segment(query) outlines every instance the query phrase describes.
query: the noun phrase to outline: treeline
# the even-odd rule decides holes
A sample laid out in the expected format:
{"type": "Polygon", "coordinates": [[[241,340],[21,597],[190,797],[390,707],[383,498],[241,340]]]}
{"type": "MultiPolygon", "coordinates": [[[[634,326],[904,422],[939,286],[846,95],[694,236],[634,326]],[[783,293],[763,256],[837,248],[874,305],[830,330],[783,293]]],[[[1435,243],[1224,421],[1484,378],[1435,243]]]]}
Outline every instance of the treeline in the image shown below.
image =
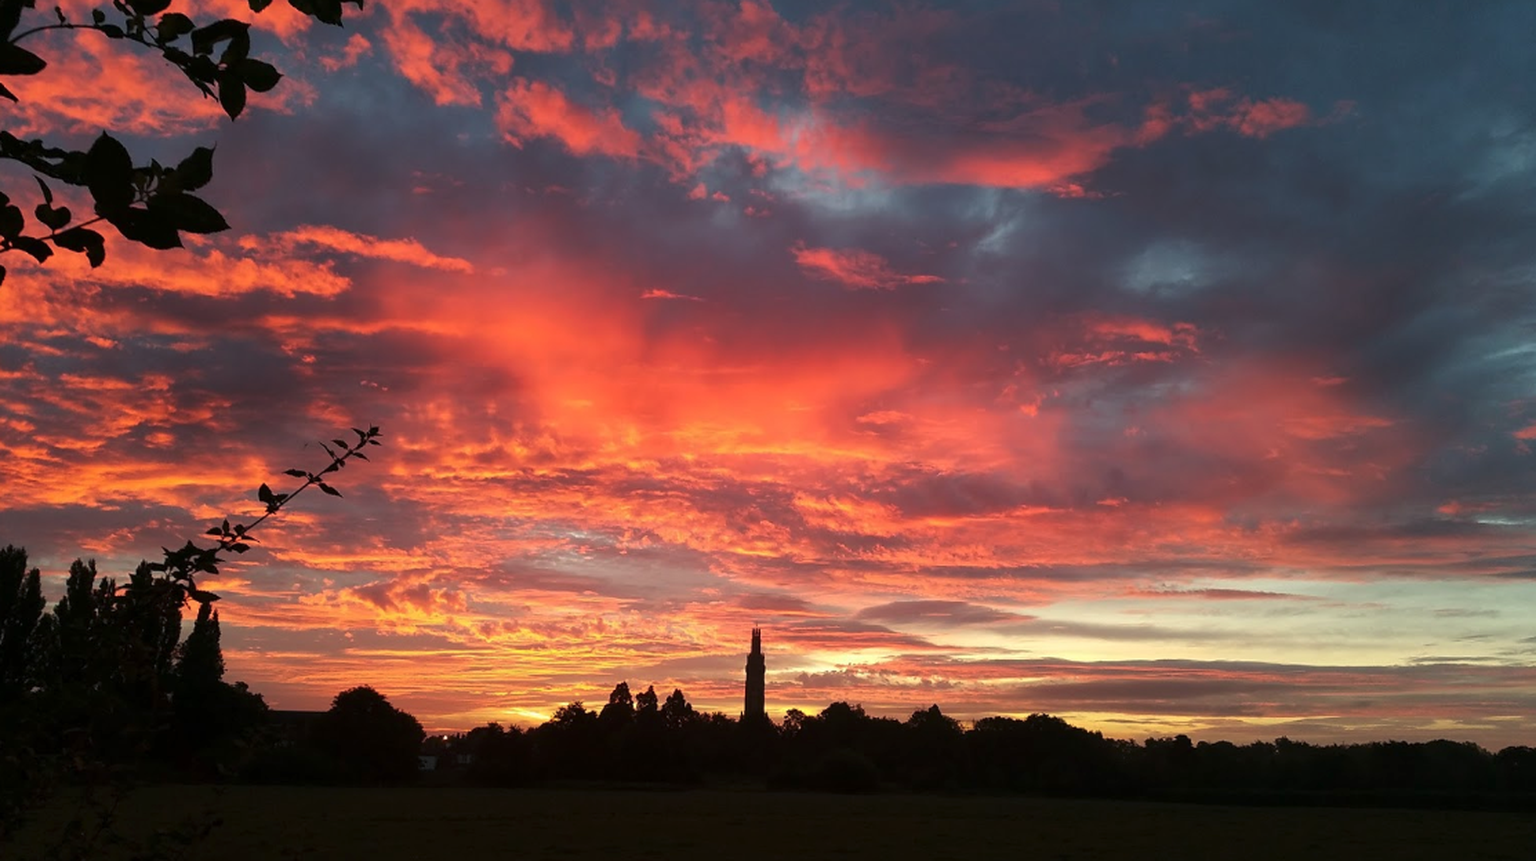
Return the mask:
{"type": "Polygon", "coordinates": [[[867,715],[860,706],[837,701],[813,716],[791,709],[781,724],[735,720],[721,713],[697,713],[678,690],[659,704],[652,688],[632,697],[627,683],[620,683],[596,713],[575,702],[558,710],[549,722],[528,730],[489,725],[459,735],[429,738],[422,749],[467,781],[496,785],[516,785],[563,779],[692,784],[712,778],[758,778],[771,788],[861,792],[888,789],[1008,792],[1070,796],[1153,797],[1272,802],[1301,801],[1469,803],[1536,793],[1536,748],[1511,746],[1493,754],[1474,744],[1446,741],[1316,745],[1285,739],[1247,744],[1193,742],[1185,735],[1137,742],[1111,739],[1045,714],[978,719],[967,728],[932,705],[902,720],[867,715]]]}
{"type": "Polygon", "coordinates": [[[63,598],[50,609],[42,598],[39,571],[27,568],[24,550],[0,548],[0,814],[13,814],[34,802],[50,783],[118,778],[289,783],[384,783],[420,780],[423,758],[439,766],[432,778],[506,787],[567,781],[691,785],[717,781],[750,782],[774,788],[857,792],[896,789],[1241,801],[1536,805],[1536,748],[1511,746],[1493,754],[1473,744],[1448,741],[1315,745],[1285,739],[1247,744],[1193,742],[1183,735],[1137,742],[1111,739],[1048,715],[984,718],[964,727],[935,706],[915,711],[905,720],[870,716],[859,706],[837,701],[813,716],[792,709],[781,723],[697,711],[680,689],[663,698],[651,687],[637,694],[620,682],[596,711],[577,701],[558,709],[547,723],[527,730],[490,724],[459,735],[425,737],[419,722],[367,686],[341,692],[325,713],[274,712],[246,685],[225,683],[217,610],[166,592],[176,587],[144,564],[123,584],[98,576],[93,562],[72,564],[63,598]],[[184,640],[183,610],[196,606],[196,615],[184,640]]]}

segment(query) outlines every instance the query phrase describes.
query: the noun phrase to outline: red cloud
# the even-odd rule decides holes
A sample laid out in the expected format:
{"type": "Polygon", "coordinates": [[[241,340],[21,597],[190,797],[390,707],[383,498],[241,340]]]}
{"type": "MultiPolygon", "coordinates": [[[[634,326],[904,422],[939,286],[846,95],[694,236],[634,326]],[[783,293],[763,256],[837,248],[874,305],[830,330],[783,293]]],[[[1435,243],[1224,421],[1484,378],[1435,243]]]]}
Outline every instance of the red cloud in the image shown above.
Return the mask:
{"type": "Polygon", "coordinates": [[[303,295],[334,296],[349,289],[351,281],[327,264],[270,253],[249,254],[249,247],[234,256],[217,247],[193,247],[173,252],[155,252],[109,235],[108,252],[112,265],[93,269],[78,255],[59,255],[44,268],[13,274],[19,290],[22,283],[43,296],[58,291],[59,282],[107,287],[136,287],[176,294],[225,297],[264,291],[287,297],[303,295]]]}
{"type": "Polygon", "coordinates": [[[1229,89],[1216,89],[1191,92],[1188,97],[1190,114],[1185,121],[1193,131],[1207,131],[1219,128],[1228,128],[1248,137],[1263,138],[1275,132],[1308,124],[1312,118],[1310,110],[1305,104],[1287,98],[1273,98],[1260,100],[1235,96],[1229,89]]]}
{"type": "Polygon", "coordinates": [[[870,252],[858,249],[813,248],[798,243],[790,249],[796,261],[807,274],[814,278],[839,282],[852,289],[893,289],[899,285],[941,283],[945,279],[932,275],[895,273],[884,258],[870,252]]]}
{"type": "Polygon", "coordinates": [[[474,273],[474,266],[467,260],[435,254],[413,239],[382,239],[322,225],[307,225],[263,238],[245,237],[240,240],[241,247],[249,251],[257,251],[268,246],[291,249],[301,246],[307,246],[372,258],[412,264],[420,267],[467,274],[474,273]]]}
{"type": "MultiPolygon", "coordinates": [[[[92,34],[80,36],[63,45],[67,50],[43,51],[50,65],[37,76],[8,76],[6,86],[15,93],[20,103],[7,107],[7,130],[22,137],[58,130],[94,135],[104,129],[131,129],[142,134],[176,134],[215,127],[223,115],[216,100],[198,98],[180,72],[156,56],[125,50],[122,44],[92,34]]],[[[290,85],[253,100],[255,104],[269,104],[296,94],[290,85]]]]}
{"type": "Polygon", "coordinates": [[[331,72],[355,66],[363,56],[371,52],[372,46],[369,40],[361,34],[354,33],[338,55],[324,57],[320,60],[322,67],[331,72]]]}
{"type": "Polygon", "coordinates": [[[1056,368],[1074,368],[1092,365],[1121,365],[1139,362],[1171,362],[1200,352],[1197,341],[1200,332],[1193,324],[1181,322],[1170,325],[1154,321],[1129,317],[1108,317],[1093,315],[1083,321],[1082,342],[1050,353],[1043,359],[1046,365],[1056,368]]]}
{"type": "Polygon", "coordinates": [[[639,134],[625,127],[617,111],[610,108],[592,109],[573,103],[563,92],[545,83],[517,78],[497,100],[496,123],[508,141],[520,146],[523,139],[533,137],[551,138],[559,141],[575,155],[598,154],[635,159],[640,153],[641,141],[639,134]]]}
{"type": "Polygon", "coordinates": [[[1169,325],[1149,320],[1127,317],[1099,317],[1088,320],[1087,327],[1089,334],[1097,339],[1108,340],[1124,339],[1147,343],[1178,347],[1197,353],[1196,340],[1198,331],[1193,324],[1181,322],[1169,325]]]}
{"type": "Polygon", "coordinates": [[[1231,122],[1234,128],[1244,135],[1262,138],[1274,132],[1307,124],[1311,117],[1309,107],[1291,99],[1273,98],[1260,101],[1242,100],[1234,112],[1231,122]]]}
{"type": "Polygon", "coordinates": [[[704,301],[701,297],[690,295],[676,293],[665,289],[651,289],[644,292],[639,296],[643,299],[687,300],[697,302],[704,301]]]}
{"type": "Polygon", "coordinates": [[[482,84],[502,90],[497,100],[497,125],[516,146],[531,138],[557,139],[574,154],[653,159],[670,167],[678,180],[696,188],[696,173],[727,149],[738,148],[785,166],[832,174],[852,184],[874,177],[895,184],[955,184],[1048,190],[1066,196],[1093,196],[1078,180],[1108,163],[1117,149],[1147,145],[1181,123],[1195,132],[1224,127],[1256,138],[1309,121],[1307,106],[1284,98],[1256,100],[1218,89],[1191,92],[1188,115],[1175,118],[1166,104],[1149,104],[1138,123],[1092,117],[1094,110],[1125,100],[1106,95],[1055,103],[953,64],[936,63],[923,48],[960,21],[954,13],[904,8],[888,15],[828,12],[797,23],[785,19],[767,2],[689,6],[702,17],[698,34],[688,32],[687,17],[660,27],[651,13],[632,4],[616,4],[600,16],[578,9],[581,37],[543,2],[523,0],[493,14],[483,2],[456,6],[433,0],[411,0],[391,15],[386,37],[401,72],[443,103],[478,104],[482,84]],[[627,89],[648,98],[655,131],[642,137],[611,108],[578,105],[556,84],[523,77],[504,83],[511,61],[506,49],[539,52],[585,51],[594,57],[591,80],[605,90],[627,89]],[[641,52],[620,81],[605,55],[627,39],[641,52]],[[864,110],[851,100],[881,100],[907,118],[898,123],[873,119],[887,112],[864,110]],[[441,36],[426,35],[412,14],[426,11],[445,16],[441,36]],[[455,21],[472,35],[461,39],[455,21]]]}
{"type": "Polygon", "coordinates": [[[575,32],[548,0],[394,0],[383,7],[392,17],[423,16],[440,16],[443,20],[464,22],[472,34],[512,50],[541,53],[568,52],[578,43],[575,32]]]}
{"type": "Polygon", "coordinates": [[[513,66],[513,55],[505,48],[477,40],[461,40],[435,37],[422,30],[404,9],[396,9],[391,16],[390,24],[383,32],[384,41],[401,75],[431,95],[438,105],[481,105],[481,91],[476,79],[505,77],[513,66]]]}

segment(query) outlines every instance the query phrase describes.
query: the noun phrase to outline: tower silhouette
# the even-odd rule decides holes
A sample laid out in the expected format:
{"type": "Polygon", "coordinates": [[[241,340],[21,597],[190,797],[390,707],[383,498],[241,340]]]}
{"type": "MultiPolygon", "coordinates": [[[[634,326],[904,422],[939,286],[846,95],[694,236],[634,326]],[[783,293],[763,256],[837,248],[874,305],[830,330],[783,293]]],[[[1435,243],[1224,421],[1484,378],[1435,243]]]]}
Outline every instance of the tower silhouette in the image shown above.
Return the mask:
{"type": "Polygon", "coordinates": [[[747,658],[746,669],[745,697],[743,721],[758,720],[766,717],[765,706],[765,660],[761,650],[761,629],[755,626],[752,630],[751,650],[747,658]]]}

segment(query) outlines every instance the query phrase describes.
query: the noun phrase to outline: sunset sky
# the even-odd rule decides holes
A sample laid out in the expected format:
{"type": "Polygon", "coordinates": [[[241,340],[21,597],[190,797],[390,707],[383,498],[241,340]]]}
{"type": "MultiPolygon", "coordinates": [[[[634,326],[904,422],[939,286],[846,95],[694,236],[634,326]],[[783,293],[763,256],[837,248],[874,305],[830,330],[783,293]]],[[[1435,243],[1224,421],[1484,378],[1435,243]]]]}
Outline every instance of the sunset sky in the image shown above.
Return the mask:
{"type": "MultiPolygon", "coordinates": [[[[280,3],[256,18],[258,48],[288,76],[233,123],[155,57],[91,35],[49,34],[27,43],[52,63],[39,77],[9,80],[4,128],[82,147],[109,127],[141,158],[173,163],[196,146],[217,146],[209,198],[233,228],[167,253],[111,240],[101,269],[65,254],[42,266],[8,253],[0,316],[0,542],[26,546],[54,598],[77,555],[117,577],[224,518],[256,515],[255,487],[290,488],[282,469],[324,465],[316,440],[378,424],[386,446],[337,481],[345,499],[306,494],[216,579],[229,679],[246,680],[277,709],[322,709],[342,687],[370,683],[433,730],[536,723],[573,698],[599,705],[616,682],[684,689],[696,706],[737,715],[750,626],[763,626],[770,715],[846,700],[897,718],[935,702],[956,718],[1048,712],[1119,738],[1468,739],[1491,747],[1536,742],[1536,22],[1533,3],[811,2],[807,0],[379,0],[336,29],[312,24],[280,3]]],[[[172,9],[252,19],[244,0],[205,0],[172,9]]],[[[33,206],[30,173],[7,161],[3,189],[33,206]]]]}

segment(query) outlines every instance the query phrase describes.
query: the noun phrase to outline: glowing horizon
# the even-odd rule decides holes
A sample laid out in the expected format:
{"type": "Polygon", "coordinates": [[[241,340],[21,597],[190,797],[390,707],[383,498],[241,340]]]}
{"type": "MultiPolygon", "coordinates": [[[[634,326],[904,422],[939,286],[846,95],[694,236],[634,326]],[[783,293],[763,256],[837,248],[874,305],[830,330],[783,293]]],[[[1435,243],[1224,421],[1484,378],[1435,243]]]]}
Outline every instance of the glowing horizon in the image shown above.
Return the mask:
{"type": "MultiPolygon", "coordinates": [[[[18,82],[10,130],[80,142],[112,127],[141,159],[217,145],[211,199],[233,227],[174,252],[150,252],[109,236],[108,262],[10,260],[0,295],[0,542],[26,546],[52,602],[77,555],[114,577],[225,517],[254,512],[253,488],[314,460],[314,442],[351,426],[381,425],[386,447],[339,478],[344,499],[306,498],[217,578],[227,668],[280,709],[323,708],[341,688],[370,683],[433,730],[536,721],[572,699],[599,704],[615,683],[683,689],[697,708],[739,713],[749,628],[763,624],[769,715],[846,700],[895,718],[932,704],[961,719],[1045,711],[1120,738],[1470,739],[1491,747],[1536,743],[1536,458],[1536,309],[1528,202],[1536,184],[1536,113],[1517,90],[1467,83],[1529,79],[1531,6],[1488,2],[1442,22],[1429,11],[1330,17],[1256,4],[1098,15],[1085,8],[873,3],[405,0],[349,11],[345,30],[317,27],[278,4],[258,17],[233,0],[175,6],[251,19],[286,80],[232,125],[170,70],[103,40],[52,34],[47,72],[18,82]],[[145,78],[180,94],[159,100],[145,78]]],[[[32,180],[11,164],[7,191],[32,180]]]]}

